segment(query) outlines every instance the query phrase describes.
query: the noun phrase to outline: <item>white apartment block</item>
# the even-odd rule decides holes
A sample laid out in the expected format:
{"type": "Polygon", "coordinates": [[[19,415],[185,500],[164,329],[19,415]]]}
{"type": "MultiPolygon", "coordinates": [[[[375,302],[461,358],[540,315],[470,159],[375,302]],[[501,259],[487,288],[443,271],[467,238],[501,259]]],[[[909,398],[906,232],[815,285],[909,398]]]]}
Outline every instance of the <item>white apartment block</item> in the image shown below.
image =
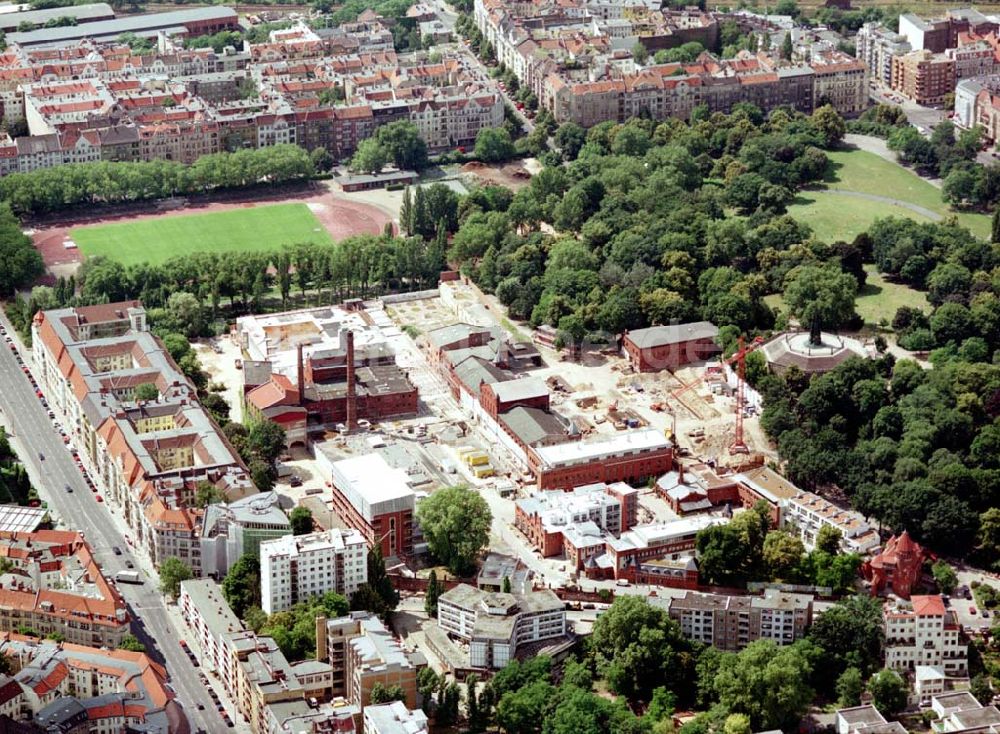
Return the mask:
{"type": "Polygon", "coordinates": [[[289,609],[298,602],[331,591],[349,596],[367,581],[367,563],[368,549],[364,537],[355,529],[346,530],[336,529],[297,536],[289,536],[260,543],[262,608],[268,614],[289,609]]]}
{"type": "Polygon", "coordinates": [[[880,546],[880,538],[877,531],[868,524],[860,513],[839,508],[828,501],[810,492],[798,491],[796,495],[783,501],[781,517],[783,527],[796,530],[806,548],[810,550],[814,548],[819,531],[824,526],[829,526],[839,530],[842,536],[841,546],[847,552],[863,554],[880,546]]]}
{"type": "Polygon", "coordinates": [[[918,666],[939,666],[949,677],[967,674],[968,646],[960,641],[960,628],[952,612],[947,610],[941,596],[915,596],[911,600],[911,606],[887,610],[885,614],[885,659],[887,668],[899,671],[912,671],[918,666]]]}
{"type": "Polygon", "coordinates": [[[566,618],[564,604],[550,589],[520,594],[485,592],[466,584],[461,584],[441,595],[438,601],[438,624],[442,631],[469,644],[469,663],[472,668],[501,669],[513,659],[520,646],[564,636],[566,632],[566,618]]]}

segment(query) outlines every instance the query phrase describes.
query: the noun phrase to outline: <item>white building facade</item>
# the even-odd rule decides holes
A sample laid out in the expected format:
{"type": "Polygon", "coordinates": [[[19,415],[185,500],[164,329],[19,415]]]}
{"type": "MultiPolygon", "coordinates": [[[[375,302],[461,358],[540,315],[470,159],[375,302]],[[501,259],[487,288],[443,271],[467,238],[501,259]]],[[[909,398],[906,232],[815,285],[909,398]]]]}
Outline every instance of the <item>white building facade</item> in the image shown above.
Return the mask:
{"type": "Polygon", "coordinates": [[[289,609],[298,602],[332,591],[348,597],[367,581],[367,563],[368,549],[364,537],[356,530],[331,529],[327,531],[297,536],[290,536],[261,543],[261,589],[262,609],[268,614],[289,609]]]}

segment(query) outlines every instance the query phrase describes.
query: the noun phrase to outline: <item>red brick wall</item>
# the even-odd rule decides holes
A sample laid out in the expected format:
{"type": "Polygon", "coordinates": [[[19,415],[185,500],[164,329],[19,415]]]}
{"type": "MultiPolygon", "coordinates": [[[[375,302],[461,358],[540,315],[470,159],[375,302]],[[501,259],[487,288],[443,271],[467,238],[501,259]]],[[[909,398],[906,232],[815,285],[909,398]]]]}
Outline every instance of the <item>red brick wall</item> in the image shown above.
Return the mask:
{"type": "Polygon", "coordinates": [[[671,469],[673,461],[672,449],[666,448],[657,452],[609,459],[584,465],[542,469],[533,453],[529,451],[529,463],[540,488],[551,488],[570,489],[574,487],[597,482],[612,483],[618,481],[632,483],[663,474],[671,469]]]}
{"type": "Polygon", "coordinates": [[[667,369],[673,370],[682,365],[706,359],[720,351],[719,347],[709,338],[692,340],[666,345],[641,349],[630,340],[626,334],[623,344],[625,350],[634,369],[643,372],[667,369]]]}

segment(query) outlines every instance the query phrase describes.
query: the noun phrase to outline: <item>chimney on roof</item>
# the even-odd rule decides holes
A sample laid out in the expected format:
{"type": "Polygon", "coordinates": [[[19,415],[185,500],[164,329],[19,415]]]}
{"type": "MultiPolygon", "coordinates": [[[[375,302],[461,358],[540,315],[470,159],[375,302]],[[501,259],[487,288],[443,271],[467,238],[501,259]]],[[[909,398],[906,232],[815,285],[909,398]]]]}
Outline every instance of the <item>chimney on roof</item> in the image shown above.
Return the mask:
{"type": "Polygon", "coordinates": [[[304,389],[305,385],[304,378],[304,368],[303,345],[304,344],[300,343],[297,346],[297,361],[296,365],[297,371],[297,388],[299,392],[299,405],[301,406],[304,402],[304,389]]]}
{"type": "Polygon", "coordinates": [[[347,431],[354,430],[356,419],[355,367],[353,331],[347,329],[346,336],[346,372],[347,389],[346,422],[347,431]]]}

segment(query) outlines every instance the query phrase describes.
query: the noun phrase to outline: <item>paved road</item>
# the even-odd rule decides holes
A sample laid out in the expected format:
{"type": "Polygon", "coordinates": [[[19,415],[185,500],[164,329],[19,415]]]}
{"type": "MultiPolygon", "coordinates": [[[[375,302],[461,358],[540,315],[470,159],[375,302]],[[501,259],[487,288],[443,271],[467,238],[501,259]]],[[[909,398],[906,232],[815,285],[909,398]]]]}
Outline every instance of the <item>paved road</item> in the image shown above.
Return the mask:
{"type": "MultiPolygon", "coordinates": [[[[13,434],[11,442],[25,464],[34,485],[50,509],[50,513],[70,529],[82,530],[106,576],[113,577],[116,572],[126,569],[126,560],[132,560],[139,569],[147,565],[130,553],[131,549],[124,539],[124,519],[113,516],[107,504],[97,502],[37,397],[29,381],[6,343],[0,341],[0,420],[13,434]],[[122,549],[124,555],[116,556],[112,549],[116,546],[122,549]]],[[[210,697],[192,670],[192,665],[178,643],[179,615],[169,611],[157,588],[157,583],[146,570],[146,583],[139,585],[120,584],[119,588],[131,611],[133,632],[145,645],[152,658],[166,665],[172,686],[185,710],[194,731],[216,732],[227,731],[210,697]],[[196,709],[199,702],[205,706],[204,712],[196,709]]],[[[0,321],[13,337],[14,332],[5,317],[0,316],[0,321]]]]}

